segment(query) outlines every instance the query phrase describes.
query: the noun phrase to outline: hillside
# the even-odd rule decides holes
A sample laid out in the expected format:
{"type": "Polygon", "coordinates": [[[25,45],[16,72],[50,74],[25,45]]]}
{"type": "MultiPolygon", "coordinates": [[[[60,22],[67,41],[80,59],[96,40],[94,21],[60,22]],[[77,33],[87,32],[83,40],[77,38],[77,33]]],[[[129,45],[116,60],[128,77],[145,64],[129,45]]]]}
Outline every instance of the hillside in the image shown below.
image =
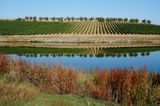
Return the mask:
{"type": "Polygon", "coordinates": [[[160,25],[146,24],[141,24],[143,23],[136,24],[121,22],[106,22],[90,21],[72,22],[29,22],[11,21],[0,21],[0,35],[26,35],[51,34],[95,34],[93,35],[98,34],[153,34],[155,35],[160,34],[160,25]]]}

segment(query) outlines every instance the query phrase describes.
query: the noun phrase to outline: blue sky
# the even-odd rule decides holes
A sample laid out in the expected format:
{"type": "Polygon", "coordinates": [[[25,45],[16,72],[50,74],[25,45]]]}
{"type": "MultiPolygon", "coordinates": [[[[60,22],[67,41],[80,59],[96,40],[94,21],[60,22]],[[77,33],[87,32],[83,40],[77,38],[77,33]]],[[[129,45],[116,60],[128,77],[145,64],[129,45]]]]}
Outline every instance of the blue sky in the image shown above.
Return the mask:
{"type": "Polygon", "coordinates": [[[135,18],[144,19],[144,18],[152,20],[154,24],[160,24],[160,0],[0,0],[0,18],[12,18],[28,16],[43,16],[54,17],[52,16],[59,17],[65,17],[69,16],[80,17],[80,16],[93,17],[91,16],[98,17],[100,16],[105,17],[118,17],[125,18],[123,17],[131,18],[135,18]]]}

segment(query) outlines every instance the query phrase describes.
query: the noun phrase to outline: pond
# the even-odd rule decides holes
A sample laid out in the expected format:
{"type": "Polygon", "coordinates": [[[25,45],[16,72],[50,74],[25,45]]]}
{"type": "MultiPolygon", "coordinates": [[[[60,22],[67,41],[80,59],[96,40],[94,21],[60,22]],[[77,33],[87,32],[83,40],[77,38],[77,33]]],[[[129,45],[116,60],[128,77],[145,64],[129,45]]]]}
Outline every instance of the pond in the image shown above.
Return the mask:
{"type": "Polygon", "coordinates": [[[148,47],[124,48],[126,47],[120,48],[72,48],[63,48],[65,49],[59,48],[42,48],[22,47],[0,47],[0,52],[2,52],[6,54],[12,58],[13,60],[17,60],[21,59],[34,64],[40,64],[53,65],[57,64],[58,65],[62,65],[66,67],[72,67],[77,69],[80,70],[80,69],[88,71],[91,70],[99,69],[103,70],[103,69],[124,68],[129,68],[133,67],[137,69],[140,69],[146,66],[148,70],[152,72],[160,72],[160,47],[148,47]]]}

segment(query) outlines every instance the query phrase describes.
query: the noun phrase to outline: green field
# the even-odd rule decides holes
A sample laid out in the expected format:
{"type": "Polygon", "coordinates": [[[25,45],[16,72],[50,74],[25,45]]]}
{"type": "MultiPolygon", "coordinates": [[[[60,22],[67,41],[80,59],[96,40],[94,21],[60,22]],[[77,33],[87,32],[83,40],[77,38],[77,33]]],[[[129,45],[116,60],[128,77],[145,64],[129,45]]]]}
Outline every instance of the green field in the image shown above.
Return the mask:
{"type": "Polygon", "coordinates": [[[42,34],[46,35],[47,34],[160,34],[160,25],[146,24],[139,23],[137,24],[121,22],[106,22],[90,21],[72,22],[30,22],[12,21],[0,21],[0,35],[27,35],[42,34]]]}

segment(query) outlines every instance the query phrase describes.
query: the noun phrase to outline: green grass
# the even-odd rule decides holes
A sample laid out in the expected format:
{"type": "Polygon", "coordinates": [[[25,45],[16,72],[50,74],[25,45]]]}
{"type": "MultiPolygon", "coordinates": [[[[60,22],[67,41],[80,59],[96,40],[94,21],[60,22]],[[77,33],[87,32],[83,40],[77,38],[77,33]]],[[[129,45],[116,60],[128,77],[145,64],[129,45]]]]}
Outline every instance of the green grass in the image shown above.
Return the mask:
{"type": "Polygon", "coordinates": [[[28,22],[10,21],[0,21],[0,35],[25,35],[44,34],[160,34],[160,25],[139,24],[134,24],[121,22],[99,22],[95,21],[77,22],[28,22]]]}
{"type": "Polygon", "coordinates": [[[80,97],[71,95],[60,95],[54,94],[40,93],[39,95],[32,100],[28,102],[17,100],[19,101],[15,100],[5,100],[7,101],[3,100],[4,101],[0,100],[0,106],[121,106],[112,102],[109,102],[98,100],[93,99],[85,97],[85,98],[80,97]]]}

